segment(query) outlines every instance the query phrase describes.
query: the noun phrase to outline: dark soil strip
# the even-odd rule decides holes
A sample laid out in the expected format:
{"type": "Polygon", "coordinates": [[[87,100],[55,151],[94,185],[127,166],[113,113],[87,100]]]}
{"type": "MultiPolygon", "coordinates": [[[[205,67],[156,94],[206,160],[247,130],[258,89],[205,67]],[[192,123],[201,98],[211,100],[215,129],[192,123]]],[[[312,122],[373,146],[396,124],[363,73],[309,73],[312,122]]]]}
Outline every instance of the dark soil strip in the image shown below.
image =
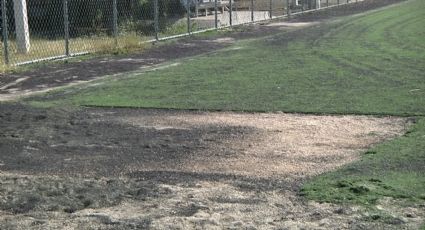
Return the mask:
{"type": "MultiPolygon", "coordinates": [[[[189,130],[173,128],[160,130],[149,127],[140,127],[127,125],[107,119],[108,110],[86,109],[71,112],[66,110],[50,109],[46,110],[17,105],[4,104],[0,106],[0,170],[11,171],[17,171],[30,174],[48,174],[98,176],[119,176],[133,172],[126,167],[136,163],[138,168],[146,168],[160,161],[164,169],[170,169],[177,165],[182,164],[196,155],[204,154],[206,158],[219,156],[219,152],[214,156],[209,154],[207,140],[223,141],[246,136],[256,132],[252,128],[244,127],[233,127],[207,126],[195,128],[189,130]],[[102,165],[101,169],[97,165],[102,165]]],[[[236,153],[234,149],[227,149],[223,155],[230,156],[236,153]]],[[[155,111],[156,116],[160,116],[167,113],[167,111],[155,111]]],[[[150,110],[143,110],[141,115],[154,112],[150,110]]]]}
{"type": "MultiPolygon", "coordinates": [[[[24,77],[30,77],[29,79],[10,87],[20,91],[25,90],[38,90],[65,85],[72,82],[90,80],[98,77],[137,70],[138,69],[151,66],[175,59],[193,56],[223,48],[228,45],[205,40],[193,40],[185,39],[173,43],[151,48],[141,53],[129,55],[124,57],[99,57],[87,61],[77,62],[72,62],[64,64],[47,65],[27,72],[12,74],[6,74],[0,75],[0,79],[16,79],[24,77]]],[[[9,90],[3,89],[0,94],[7,94],[9,90]]]]}

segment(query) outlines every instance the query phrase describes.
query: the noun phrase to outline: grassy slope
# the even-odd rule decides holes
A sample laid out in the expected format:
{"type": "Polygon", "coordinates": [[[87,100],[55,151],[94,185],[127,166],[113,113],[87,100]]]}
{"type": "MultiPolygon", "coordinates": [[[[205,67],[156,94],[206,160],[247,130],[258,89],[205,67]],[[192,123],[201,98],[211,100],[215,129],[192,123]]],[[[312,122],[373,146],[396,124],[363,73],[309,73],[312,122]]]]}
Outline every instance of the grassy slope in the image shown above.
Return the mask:
{"type": "MultiPolygon", "coordinates": [[[[293,33],[277,35],[268,39],[237,43],[234,50],[227,50],[189,60],[178,66],[138,75],[81,90],[67,100],[78,105],[148,107],[190,109],[212,109],[258,111],[280,110],[290,112],[381,114],[417,116],[425,116],[425,1],[417,0],[360,17],[353,17],[293,33]]],[[[425,194],[425,119],[420,119],[412,131],[404,137],[381,145],[370,151],[358,162],[337,171],[317,177],[305,186],[303,192],[307,197],[322,201],[343,202],[371,205],[378,197],[389,196],[401,198],[406,197],[413,201],[423,201],[425,194]]]]}
{"type": "Polygon", "coordinates": [[[341,113],[408,115],[425,115],[425,109],[425,31],[424,26],[425,22],[424,1],[415,1],[408,4],[373,13],[365,17],[348,18],[341,22],[327,24],[293,33],[277,35],[271,38],[248,42],[241,42],[235,45],[239,50],[227,50],[186,61],[182,65],[135,76],[129,79],[111,82],[104,85],[81,91],[70,99],[74,103],[82,105],[150,107],[162,108],[267,111],[280,110],[290,112],[341,113]]]}

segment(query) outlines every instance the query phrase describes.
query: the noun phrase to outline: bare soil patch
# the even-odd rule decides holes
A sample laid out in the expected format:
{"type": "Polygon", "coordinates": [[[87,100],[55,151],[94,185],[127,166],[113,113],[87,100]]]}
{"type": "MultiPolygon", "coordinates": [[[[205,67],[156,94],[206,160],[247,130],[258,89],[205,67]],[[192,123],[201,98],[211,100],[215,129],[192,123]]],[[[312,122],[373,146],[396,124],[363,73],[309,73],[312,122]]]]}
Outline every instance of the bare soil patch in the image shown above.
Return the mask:
{"type": "Polygon", "coordinates": [[[424,212],[417,209],[408,210],[417,218],[404,218],[398,223],[369,223],[359,208],[309,202],[297,195],[300,186],[308,177],[337,168],[358,158],[360,154],[372,145],[398,136],[404,133],[408,125],[407,119],[389,117],[379,118],[367,116],[322,116],[287,114],[256,114],[126,109],[117,109],[45,110],[16,105],[2,104],[0,113],[0,229],[29,229],[61,228],[74,229],[180,229],[203,228],[213,229],[232,228],[270,229],[277,228],[368,228],[381,227],[397,229],[415,227],[423,220],[424,212]]]}
{"type": "Polygon", "coordinates": [[[47,89],[67,85],[74,82],[87,81],[108,75],[133,71],[140,69],[154,66],[171,60],[193,56],[200,54],[209,52],[223,48],[229,45],[225,43],[206,40],[195,40],[183,39],[172,43],[150,48],[140,53],[123,56],[114,56],[94,58],[90,60],[76,62],[72,62],[65,64],[46,65],[27,72],[25,72],[0,76],[0,79],[4,84],[16,81],[16,80],[25,78],[25,80],[0,89],[0,94],[20,94],[37,91],[41,91],[47,89]]]}

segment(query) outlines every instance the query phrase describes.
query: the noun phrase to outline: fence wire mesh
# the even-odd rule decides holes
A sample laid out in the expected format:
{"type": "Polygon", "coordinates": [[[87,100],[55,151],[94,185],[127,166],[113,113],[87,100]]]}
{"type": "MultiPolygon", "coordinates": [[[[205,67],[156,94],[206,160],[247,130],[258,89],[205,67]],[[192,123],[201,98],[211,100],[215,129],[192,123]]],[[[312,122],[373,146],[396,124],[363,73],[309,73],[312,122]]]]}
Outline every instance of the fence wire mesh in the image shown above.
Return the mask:
{"type": "Polygon", "coordinates": [[[188,34],[193,32],[225,27],[270,19],[294,13],[358,1],[356,0],[197,0],[30,0],[1,0],[1,6],[1,32],[2,36],[0,66],[15,64],[60,57],[87,52],[110,52],[117,48],[124,49],[136,49],[142,46],[147,41],[188,34]]]}
{"type": "MultiPolygon", "coordinates": [[[[163,38],[187,33],[191,30],[193,25],[190,22],[191,7],[195,4],[191,1],[181,0],[152,0],[154,1],[158,1],[158,11],[157,16],[159,23],[159,25],[157,29],[159,34],[159,38],[163,38]]],[[[153,19],[155,19],[155,15],[153,15],[153,19]]]]}

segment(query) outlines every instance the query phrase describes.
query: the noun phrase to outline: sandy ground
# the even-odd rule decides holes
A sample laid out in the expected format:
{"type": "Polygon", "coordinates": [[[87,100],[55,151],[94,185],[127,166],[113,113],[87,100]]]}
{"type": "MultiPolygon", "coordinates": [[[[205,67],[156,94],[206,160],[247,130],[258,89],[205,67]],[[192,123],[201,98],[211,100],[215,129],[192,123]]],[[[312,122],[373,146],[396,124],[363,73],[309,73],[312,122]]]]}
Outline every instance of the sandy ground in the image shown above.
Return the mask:
{"type": "Polygon", "coordinates": [[[182,115],[143,117],[136,115],[118,119],[133,126],[150,127],[157,129],[182,129],[189,130],[199,126],[238,127],[248,127],[254,130],[254,134],[242,135],[242,139],[237,141],[230,139],[219,142],[209,141],[211,159],[205,158],[203,153],[202,158],[193,158],[180,165],[175,165],[175,170],[206,171],[216,173],[229,173],[247,176],[271,177],[275,176],[292,178],[316,175],[322,172],[331,170],[341,165],[352,161],[358,157],[358,152],[366,149],[372,145],[391,137],[397,136],[404,128],[403,119],[391,118],[383,119],[361,116],[345,116],[341,117],[323,116],[309,116],[285,114],[245,114],[223,113],[208,113],[204,114],[188,114],[182,115]],[[231,155],[221,156],[219,161],[214,153],[219,149],[236,149],[238,153],[231,155]]]}
{"type": "MultiPolygon", "coordinates": [[[[308,177],[332,170],[355,160],[372,145],[402,135],[408,127],[407,119],[388,117],[380,118],[365,116],[321,116],[275,113],[269,114],[251,114],[123,109],[87,109],[75,112],[41,111],[26,111],[22,107],[1,108],[23,114],[15,118],[25,125],[28,119],[32,125],[30,133],[3,131],[0,140],[0,149],[4,154],[7,149],[12,157],[0,155],[0,229],[404,229],[416,229],[424,218],[424,210],[417,207],[404,208],[391,200],[381,201],[379,207],[394,217],[392,222],[368,222],[367,217],[372,214],[361,208],[308,202],[298,195],[300,186],[308,177]],[[60,121],[78,126],[64,134],[60,121]],[[68,142],[63,142],[69,135],[82,136],[83,144],[76,138],[68,142]],[[47,139],[45,135],[52,136],[46,144],[38,140],[47,139]],[[143,138],[131,140],[126,134],[143,138]],[[95,135],[86,135],[88,130],[94,131],[95,135]],[[34,123],[35,117],[45,117],[34,123]],[[60,132],[51,131],[55,126],[60,132]]],[[[15,121],[2,112],[3,123],[15,121]]]]}

